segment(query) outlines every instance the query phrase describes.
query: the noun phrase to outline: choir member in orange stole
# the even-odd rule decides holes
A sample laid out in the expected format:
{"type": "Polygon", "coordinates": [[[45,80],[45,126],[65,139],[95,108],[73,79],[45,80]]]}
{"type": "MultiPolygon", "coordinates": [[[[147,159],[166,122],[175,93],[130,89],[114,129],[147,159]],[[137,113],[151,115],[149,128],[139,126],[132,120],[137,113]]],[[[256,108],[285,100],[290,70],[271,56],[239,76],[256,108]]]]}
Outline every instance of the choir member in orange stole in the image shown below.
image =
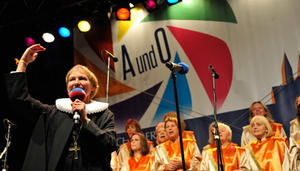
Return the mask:
{"type": "MultiPolygon", "coordinates": [[[[130,156],[130,142],[123,143],[120,147],[118,155],[118,160],[119,168],[121,168],[127,161],[130,156]]],[[[133,134],[133,133],[138,132],[143,133],[141,129],[141,127],[138,121],[134,119],[128,119],[127,121],[125,130],[129,139],[130,139],[133,134]]],[[[153,149],[154,143],[151,141],[147,141],[147,143],[149,147],[150,151],[154,150],[153,149]]]]}
{"type": "Polygon", "coordinates": [[[207,145],[203,147],[202,152],[202,153],[206,150],[213,148],[216,148],[216,145],[213,133],[214,131],[214,126],[215,122],[212,122],[209,126],[209,133],[208,131],[209,135],[209,139],[208,141],[209,145],[208,143],[207,145]]]}
{"type": "MultiPolygon", "coordinates": [[[[182,170],[181,150],[180,147],[179,131],[177,125],[177,118],[172,117],[168,117],[165,121],[165,126],[169,139],[165,142],[161,144],[156,147],[155,156],[155,160],[152,169],[154,171],[171,170],[175,171],[182,170]]],[[[186,169],[190,170],[194,170],[196,166],[195,162],[198,162],[197,157],[201,159],[201,155],[195,139],[188,138],[190,139],[183,139],[183,144],[185,161],[186,169]]]]}
{"type": "Polygon", "coordinates": [[[119,169],[119,162],[118,158],[117,153],[118,152],[114,151],[111,153],[111,157],[110,166],[112,170],[113,171],[118,171],[119,169]]]}
{"type": "MultiPolygon", "coordinates": [[[[223,123],[218,123],[219,132],[222,150],[222,154],[224,170],[226,171],[230,171],[234,170],[239,169],[239,165],[242,154],[245,150],[244,148],[237,146],[237,144],[231,142],[232,137],[232,133],[231,128],[227,125],[223,123]]],[[[216,171],[218,170],[217,149],[218,148],[209,148],[202,153],[203,157],[203,159],[200,165],[200,169],[198,170],[205,171],[216,171]]]]}
{"type": "Polygon", "coordinates": [[[291,170],[300,170],[300,96],[297,96],[295,103],[296,110],[297,116],[295,119],[290,122],[290,148],[291,166],[291,170]]]}
{"type": "Polygon", "coordinates": [[[258,139],[251,143],[246,145],[245,150],[242,156],[240,164],[240,170],[252,170],[275,171],[289,171],[289,153],[287,142],[287,138],[283,137],[279,137],[273,136],[274,134],[268,119],[263,116],[255,116],[250,123],[251,129],[251,133],[258,139]]]}
{"type": "MultiPolygon", "coordinates": [[[[181,118],[180,120],[182,127],[181,127],[183,131],[182,132],[182,137],[185,138],[195,139],[195,136],[193,131],[191,131],[185,130],[185,124],[183,119],[181,118]]],[[[166,121],[169,117],[176,118],[177,118],[177,113],[175,112],[169,112],[165,114],[164,117],[164,121],[166,121]]]]}
{"type": "Polygon", "coordinates": [[[161,123],[158,123],[155,129],[156,135],[156,144],[158,145],[168,140],[168,136],[166,131],[165,129],[164,122],[159,122],[161,123]]]}
{"type": "MultiPolygon", "coordinates": [[[[161,123],[158,123],[155,129],[156,135],[156,146],[165,142],[168,140],[168,136],[164,125],[164,122],[159,122],[161,123]]],[[[151,154],[155,154],[156,148],[155,146],[150,152],[151,154]]]]}
{"type": "Polygon", "coordinates": [[[122,166],[121,171],[150,171],[151,169],[151,164],[152,166],[154,160],[154,156],[150,154],[149,153],[149,147],[147,143],[147,141],[143,134],[141,133],[136,132],[135,134],[134,132],[130,140],[130,157],[127,161],[126,164],[122,166]]]}
{"type": "MultiPolygon", "coordinates": [[[[278,137],[286,137],[286,135],[282,124],[278,123],[276,123],[272,120],[272,116],[269,110],[266,105],[259,101],[256,101],[251,104],[249,109],[250,117],[250,121],[255,116],[264,116],[269,120],[270,124],[275,136],[278,137]]],[[[256,140],[256,139],[251,133],[250,129],[250,125],[246,125],[248,126],[244,126],[243,129],[241,140],[241,146],[243,147],[248,144],[256,140]]]]}

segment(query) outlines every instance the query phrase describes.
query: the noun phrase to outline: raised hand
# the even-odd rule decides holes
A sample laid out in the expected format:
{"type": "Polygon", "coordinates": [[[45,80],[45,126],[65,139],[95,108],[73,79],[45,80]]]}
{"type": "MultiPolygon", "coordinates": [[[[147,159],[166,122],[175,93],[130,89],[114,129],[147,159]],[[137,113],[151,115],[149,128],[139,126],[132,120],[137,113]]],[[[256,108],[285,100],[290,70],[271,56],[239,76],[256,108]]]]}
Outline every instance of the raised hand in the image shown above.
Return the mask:
{"type": "Polygon", "coordinates": [[[16,71],[21,72],[25,72],[27,67],[29,63],[33,62],[37,57],[38,56],[38,52],[43,51],[44,51],[47,49],[45,48],[39,44],[35,44],[31,46],[26,49],[21,58],[19,61],[18,66],[16,71]]]}
{"type": "Polygon", "coordinates": [[[39,44],[35,44],[31,46],[26,49],[21,58],[21,60],[25,60],[23,61],[28,64],[32,62],[37,58],[38,54],[38,52],[43,51],[44,51],[47,49],[45,48],[39,44]]]}

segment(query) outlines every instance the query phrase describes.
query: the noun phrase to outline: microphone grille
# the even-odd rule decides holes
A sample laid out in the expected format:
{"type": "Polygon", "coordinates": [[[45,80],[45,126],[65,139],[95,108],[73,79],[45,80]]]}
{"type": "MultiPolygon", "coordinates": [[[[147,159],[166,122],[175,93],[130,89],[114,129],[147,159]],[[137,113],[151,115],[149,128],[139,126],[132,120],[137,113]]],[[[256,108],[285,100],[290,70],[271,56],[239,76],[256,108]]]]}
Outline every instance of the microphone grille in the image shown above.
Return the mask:
{"type": "Polygon", "coordinates": [[[69,95],[70,99],[73,101],[77,100],[75,99],[84,100],[86,95],[86,94],[84,90],[80,88],[76,88],[72,89],[69,95]]]}
{"type": "Polygon", "coordinates": [[[186,64],[182,62],[179,62],[181,63],[177,63],[182,66],[182,70],[179,71],[180,74],[186,74],[189,70],[189,66],[186,64]]]}

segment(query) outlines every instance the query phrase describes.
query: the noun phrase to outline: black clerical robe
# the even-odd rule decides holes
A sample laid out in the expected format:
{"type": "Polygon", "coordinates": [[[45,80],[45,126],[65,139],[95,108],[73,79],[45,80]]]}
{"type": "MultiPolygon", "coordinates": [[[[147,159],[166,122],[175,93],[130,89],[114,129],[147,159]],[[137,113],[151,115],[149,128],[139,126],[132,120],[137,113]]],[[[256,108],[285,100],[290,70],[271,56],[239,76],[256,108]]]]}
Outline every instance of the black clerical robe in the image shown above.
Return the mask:
{"type": "MultiPolygon", "coordinates": [[[[10,102],[14,104],[18,108],[28,111],[24,116],[28,120],[31,120],[27,117],[38,118],[30,140],[25,159],[23,165],[22,170],[27,171],[51,171],[58,170],[58,164],[65,160],[62,156],[65,150],[69,148],[69,141],[74,124],[72,117],[71,106],[70,107],[71,101],[65,104],[47,105],[31,97],[28,92],[26,74],[21,72],[7,75],[6,80],[7,92],[10,102]]],[[[87,103],[86,107],[87,113],[91,121],[87,124],[83,124],[81,128],[79,140],[81,163],[82,161],[81,170],[91,171],[95,170],[99,171],[104,170],[110,170],[110,157],[112,151],[116,150],[116,133],[114,127],[114,114],[107,108],[109,104],[102,103],[101,107],[97,107],[98,103],[93,103],[90,111],[87,103]]]]}

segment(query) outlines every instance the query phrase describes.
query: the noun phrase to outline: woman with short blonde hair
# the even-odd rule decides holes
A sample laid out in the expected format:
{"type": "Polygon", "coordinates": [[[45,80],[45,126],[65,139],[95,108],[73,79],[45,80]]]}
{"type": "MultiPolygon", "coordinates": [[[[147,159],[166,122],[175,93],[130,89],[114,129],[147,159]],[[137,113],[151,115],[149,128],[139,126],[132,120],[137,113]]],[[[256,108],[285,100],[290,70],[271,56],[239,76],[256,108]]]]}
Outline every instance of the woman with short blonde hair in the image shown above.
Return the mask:
{"type": "Polygon", "coordinates": [[[242,156],[240,164],[240,170],[258,170],[285,171],[289,170],[289,156],[288,143],[287,138],[283,137],[278,137],[274,136],[274,134],[268,119],[263,116],[256,116],[252,118],[250,124],[251,128],[251,132],[257,140],[246,145],[245,152],[242,156]]]}
{"type": "MultiPolygon", "coordinates": [[[[110,170],[109,163],[110,155],[116,148],[116,136],[113,113],[108,108],[108,104],[94,100],[96,94],[98,89],[98,81],[94,74],[87,68],[81,65],[77,65],[72,68],[65,77],[66,81],[67,97],[56,99],[55,105],[51,105],[45,104],[34,98],[29,94],[26,76],[27,67],[36,60],[40,52],[47,49],[39,44],[34,44],[27,48],[18,62],[16,72],[10,74],[4,82],[7,83],[7,93],[10,99],[17,108],[27,112],[24,118],[20,117],[25,124],[36,125],[33,131],[28,148],[28,152],[23,163],[22,170],[96,170],[100,171],[105,170],[110,170]],[[84,98],[69,99],[73,92],[79,92],[83,94],[84,98]],[[74,117],[74,113],[79,113],[78,117],[74,117]]],[[[51,83],[58,84],[57,80],[53,80],[51,83]]]]}
{"type": "MultiPolygon", "coordinates": [[[[270,137],[274,135],[274,133],[269,122],[266,118],[259,116],[257,116],[253,118],[252,119],[250,123],[250,127],[252,128],[255,122],[258,121],[262,122],[266,128],[266,132],[265,137],[270,137]]],[[[252,136],[254,134],[253,131],[253,129],[251,129],[252,136]]]]}
{"type": "MultiPolygon", "coordinates": [[[[236,144],[231,142],[232,136],[232,132],[231,128],[227,125],[223,123],[218,122],[218,128],[220,137],[223,162],[224,170],[234,170],[239,169],[239,165],[242,153],[244,152],[244,148],[240,147],[236,144]]],[[[203,159],[200,165],[200,171],[216,171],[217,169],[218,162],[217,157],[217,148],[215,147],[210,147],[212,148],[205,149],[202,153],[203,159]]],[[[214,122],[210,125],[212,125],[212,132],[215,132],[214,122]]],[[[216,146],[215,143],[214,146],[216,146]]]]}
{"type": "MultiPolygon", "coordinates": [[[[269,110],[266,105],[259,101],[256,101],[252,103],[249,108],[249,116],[250,122],[254,116],[264,116],[268,120],[275,135],[275,136],[280,137],[286,137],[286,135],[282,124],[278,123],[276,123],[272,120],[272,116],[269,110]]],[[[243,127],[243,130],[241,138],[241,146],[243,147],[249,143],[250,143],[256,140],[256,139],[251,133],[251,129],[250,125],[248,125],[243,127]]]]}

